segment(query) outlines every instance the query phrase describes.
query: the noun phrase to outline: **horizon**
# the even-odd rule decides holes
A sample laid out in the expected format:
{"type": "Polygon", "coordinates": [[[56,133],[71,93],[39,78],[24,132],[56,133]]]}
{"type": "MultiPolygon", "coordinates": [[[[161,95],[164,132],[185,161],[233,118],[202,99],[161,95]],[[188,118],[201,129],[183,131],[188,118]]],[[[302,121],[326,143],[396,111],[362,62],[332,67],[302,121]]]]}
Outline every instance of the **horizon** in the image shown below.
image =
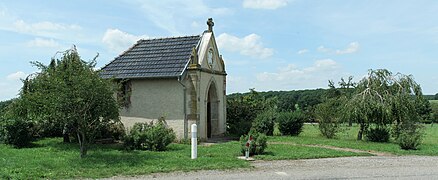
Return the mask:
{"type": "Polygon", "coordinates": [[[75,44],[83,60],[90,60],[98,53],[97,68],[103,67],[140,39],[160,38],[201,34],[207,27],[206,22],[209,17],[213,17],[214,25],[213,30],[219,50],[224,59],[227,73],[227,94],[246,93],[253,87],[258,92],[324,89],[328,88],[328,80],[338,81],[352,75],[356,83],[371,69],[387,69],[394,73],[410,74],[421,87],[424,95],[435,95],[438,91],[438,74],[434,68],[438,66],[438,30],[437,17],[438,1],[427,0],[419,2],[381,1],[354,2],[337,0],[328,2],[320,2],[297,0],[244,0],[240,1],[228,0],[222,1],[204,0],[178,1],[174,0],[152,1],[134,1],[120,0],[108,2],[100,0],[91,2],[82,0],[73,2],[58,2],[39,0],[32,3],[7,0],[0,4],[0,62],[0,102],[16,97],[22,85],[20,80],[38,70],[28,62],[37,60],[47,65],[56,52],[66,50],[75,44]]]}

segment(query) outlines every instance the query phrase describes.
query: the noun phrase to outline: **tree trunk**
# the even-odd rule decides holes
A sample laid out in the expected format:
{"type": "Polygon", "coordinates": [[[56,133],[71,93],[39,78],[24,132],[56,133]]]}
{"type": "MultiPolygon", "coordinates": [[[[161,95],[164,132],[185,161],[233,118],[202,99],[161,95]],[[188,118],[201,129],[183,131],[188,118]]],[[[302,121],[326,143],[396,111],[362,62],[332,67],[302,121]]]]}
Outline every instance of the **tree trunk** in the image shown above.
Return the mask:
{"type": "Polygon", "coordinates": [[[365,127],[363,124],[360,124],[360,128],[357,136],[357,140],[362,140],[363,134],[365,127]]]}
{"type": "Polygon", "coordinates": [[[71,142],[69,137],[68,128],[67,130],[67,125],[65,125],[63,129],[63,142],[66,143],[70,143],[71,142]]]}
{"type": "Polygon", "coordinates": [[[85,137],[84,133],[82,133],[78,131],[77,134],[79,142],[80,148],[80,157],[83,158],[86,156],[87,152],[85,137]]]}

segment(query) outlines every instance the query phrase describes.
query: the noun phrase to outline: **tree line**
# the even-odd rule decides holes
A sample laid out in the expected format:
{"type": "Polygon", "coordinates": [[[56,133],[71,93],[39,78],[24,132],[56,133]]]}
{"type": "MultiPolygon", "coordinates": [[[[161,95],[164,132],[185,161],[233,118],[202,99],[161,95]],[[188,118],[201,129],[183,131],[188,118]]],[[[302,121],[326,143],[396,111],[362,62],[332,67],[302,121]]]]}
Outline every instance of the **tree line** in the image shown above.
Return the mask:
{"type": "MultiPolygon", "coordinates": [[[[339,131],[341,124],[358,125],[357,140],[365,139],[376,142],[388,142],[391,137],[398,143],[402,149],[415,149],[420,145],[423,134],[421,123],[436,122],[430,103],[422,93],[420,85],[415,82],[412,75],[406,75],[398,73],[393,73],[385,69],[369,70],[369,74],[358,82],[354,82],[352,77],[345,79],[341,78],[340,82],[329,81],[327,89],[288,91],[280,91],[258,92],[253,89],[248,93],[238,93],[229,95],[227,101],[227,125],[229,134],[241,135],[256,130],[270,133],[274,123],[281,123],[277,120],[286,112],[292,112],[297,114],[287,119],[302,119],[308,122],[317,122],[322,135],[328,138],[334,138],[339,131]]],[[[289,128],[294,126],[298,123],[290,123],[289,128]]]]}

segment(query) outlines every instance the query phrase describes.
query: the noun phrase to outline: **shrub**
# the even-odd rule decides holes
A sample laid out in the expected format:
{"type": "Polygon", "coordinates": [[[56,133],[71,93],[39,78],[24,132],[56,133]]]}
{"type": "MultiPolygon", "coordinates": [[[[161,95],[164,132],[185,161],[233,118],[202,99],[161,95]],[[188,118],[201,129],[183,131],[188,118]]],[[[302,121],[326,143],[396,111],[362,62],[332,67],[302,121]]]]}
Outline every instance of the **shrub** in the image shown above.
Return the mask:
{"type": "Polygon", "coordinates": [[[265,134],[261,133],[251,130],[248,135],[242,135],[240,138],[241,148],[241,152],[244,156],[247,149],[247,146],[246,146],[251,136],[252,138],[252,139],[249,144],[249,154],[250,156],[263,154],[263,153],[267,146],[267,137],[265,134]]]}
{"type": "Polygon", "coordinates": [[[164,120],[158,120],[158,122],[154,124],[153,122],[149,123],[136,123],[132,128],[129,133],[124,139],[124,144],[126,149],[138,149],[143,150],[160,151],[164,151],[168,145],[176,139],[176,135],[172,129],[167,127],[167,125],[164,120]]]}
{"type": "Polygon", "coordinates": [[[35,124],[37,132],[37,136],[40,137],[62,137],[63,135],[63,123],[60,121],[52,120],[54,121],[42,121],[38,122],[35,124]]]}
{"type": "Polygon", "coordinates": [[[300,134],[302,130],[302,128],[304,124],[305,119],[305,115],[300,111],[297,111],[293,112],[280,112],[277,118],[278,120],[279,130],[282,135],[289,135],[296,136],[300,134]]]}
{"type": "Polygon", "coordinates": [[[269,111],[265,111],[259,114],[255,119],[252,124],[252,128],[257,132],[260,132],[265,134],[269,136],[272,136],[273,134],[275,121],[276,119],[276,112],[271,110],[269,111]]]}
{"type": "Polygon", "coordinates": [[[399,145],[401,149],[408,150],[416,150],[421,143],[423,135],[422,126],[417,124],[412,124],[408,125],[403,125],[406,126],[402,128],[399,135],[397,140],[399,145]]]}
{"type": "Polygon", "coordinates": [[[318,105],[317,106],[315,112],[317,118],[319,123],[319,128],[320,132],[323,136],[328,138],[332,138],[336,137],[336,133],[340,131],[338,114],[337,111],[337,106],[334,105],[335,101],[334,99],[330,99],[325,102],[318,105]]]}
{"type": "Polygon", "coordinates": [[[108,123],[104,123],[100,125],[97,129],[94,134],[94,138],[96,139],[100,139],[111,138],[115,140],[121,140],[125,134],[125,129],[122,123],[120,122],[110,122],[108,123]]]}
{"type": "Polygon", "coordinates": [[[32,140],[33,140],[33,132],[34,124],[31,122],[23,120],[3,120],[0,127],[0,141],[18,148],[26,147],[30,145],[32,140]]]}
{"type": "Polygon", "coordinates": [[[377,128],[373,128],[366,132],[366,138],[368,141],[375,142],[389,142],[390,134],[389,130],[387,128],[379,127],[377,128]]]}
{"type": "Polygon", "coordinates": [[[227,96],[227,133],[231,135],[240,136],[248,133],[252,126],[252,122],[256,119],[257,115],[266,110],[270,109],[275,108],[277,102],[277,98],[270,98],[266,99],[253,89],[250,89],[250,93],[244,94],[236,94],[232,96],[227,96]]]}

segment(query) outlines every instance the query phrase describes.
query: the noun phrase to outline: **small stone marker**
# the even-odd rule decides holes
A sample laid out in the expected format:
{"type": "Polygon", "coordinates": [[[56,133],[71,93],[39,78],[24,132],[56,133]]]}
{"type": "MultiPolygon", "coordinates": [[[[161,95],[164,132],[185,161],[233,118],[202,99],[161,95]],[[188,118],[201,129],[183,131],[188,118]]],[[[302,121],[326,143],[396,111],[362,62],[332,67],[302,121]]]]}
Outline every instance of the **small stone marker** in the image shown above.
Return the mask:
{"type": "Polygon", "coordinates": [[[191,149],[191,159],[196,159],[197,157],[197,126],[196,124],[192,124],[191,129],[192,134],[191,143],[192,144],[191,149]]]}

